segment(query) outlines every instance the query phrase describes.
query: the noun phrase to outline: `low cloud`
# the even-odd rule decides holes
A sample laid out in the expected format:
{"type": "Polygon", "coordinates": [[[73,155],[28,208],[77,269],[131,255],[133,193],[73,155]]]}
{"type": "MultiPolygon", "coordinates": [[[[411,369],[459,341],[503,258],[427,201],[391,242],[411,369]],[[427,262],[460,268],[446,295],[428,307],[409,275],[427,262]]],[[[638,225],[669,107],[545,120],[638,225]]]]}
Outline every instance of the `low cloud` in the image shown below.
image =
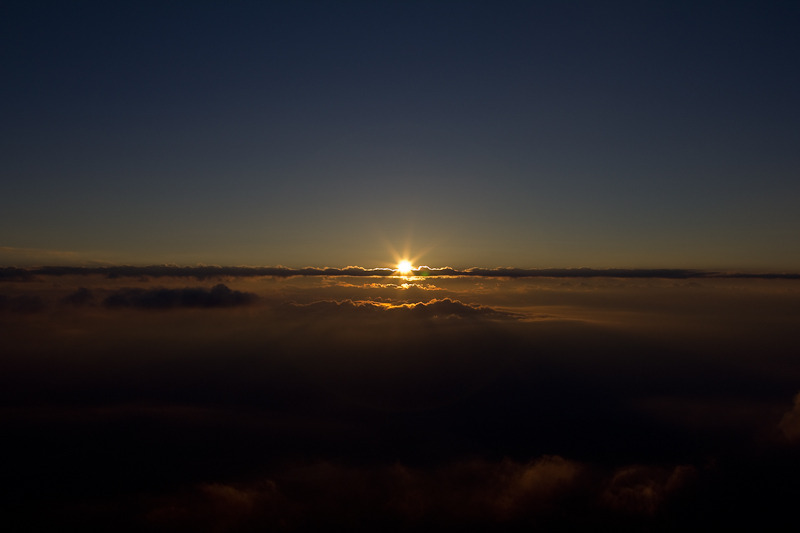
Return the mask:
{"type": "Polygon", "coordinates": [[[441,291],[443,289],[432,284],[420,284],[412,282],[394,283],[373,283],[355,284],[344,281],[336,281],[331,284],[333,287],[359,290],[384,289],[388,289],[404,291],[411,291],[415,290],[424,291],[441,291]]]}
{"type": "Polygon", "coordinates": [[[174,531],[225,532],[247,530],[255,524],[261,527],[287,529],[288,525],[297,519],[292,503],[279,492],[274,482],[266,480],[258,483],[242,484],[204,483],[178,494],[160,498],[146,513],[144,520],[149,529],[154,527],[159,530],[174,531]]]}
{"type": "Polygon", "coordinates": [[[653,516],[660,510],[669,496],[693,482],[697,475],[697,471],[693,466],[685,465],[680,465],[671,469],[660,467],[634,465],[619,469],[613,474],[601,496],[603,505],[615,511],[636,515],[653,516]]]}
{"type": "Polygon", "coordinates": [[[28,269],[11,267],[2,267],[0,270],[0,282],[31,281],[35,279],[36,275],[32,269],[28,269]]]}
{"type": "Polygon", "coordinates": [[[13,313],[28,314],[42,312],[45,308],[45,304],[42,298],[37,295],[24,295],[12,296],[0,295],[0,312],[5,311],[13,313]]]}
{"type": "Polygon", "coordinates": [[[404,530],[430,526],[461,529],[484,528],[503,530],[521,527],[546,527],[556,520],[561,527],[585,525],[588,518],[595,527],[604,523],[620,525],[626,520],[651,519],[676,495],[693,485],[698,473],[693,466],[660,467],[637,465],[623,467],[611,473],[599,474],[590,466],[555,455],[547,455],[526,463],[506,459],[498,461],[471,459],[433,467],[414,467],[402,464],[355,467],[325,461],[291,467],[259,482],[219,483],[202,483],[178,494],[164,495],[146,513],[147,524],[172,530],[215,531],[239,531],[251,527],[268,527],[275,530],[304,530],[308,528],[337,526],[357,530],[390,526],[404,530]]]}
{"type": "Polygon", "coordinates": [[[238,531],[247,526],[271,527],[281,530],[303,529],[312,526],[343,526],[360,530],[370,524],[410,527],[437,523],[444,526],[528,523],[563,511],[564,500],[570,498],[577,489],[584,469],[582,465],[558,456],[545,456],[526,464],[508,460],[494,462],[476,459],[430,468],[417,468],[399,464],[370,467],[352,467],[330,462],[320,462],[288,468],[271,478],[253,483],[206,483],[197,485],[187,492],[163,497],[146,515],[149,524],[170,529],[192,528],[197,531],[238,531]]]}
{"type": "Polygon", "coordinates": [[[62,299],[62,303],[72,305],[78,307],[89,305],[93,303],[95,298],[91,290],[84,287],[82,287],[62,299]]]}
{"type": "MultiPolygon", "coordinates": [[[[233,290],[222,284],[219,284],[210,289],[197,288],[167,289],[163,288],[147,290],[134,288],[117,290],[103,300],[103,304],[109,308],[165,309],[182,308],[219,308],[249,305],[255,302],[258,298],[255,294],[233,290]]],[[[79,290],[70,296],[74,303],[86,300],[89,296],[79,290]]]]}
{"type": "Polygon", "coordinates": [[[522,319],[524,315],[499,310],[486,306],[469,304],[447,298],[443,299],[433,299],[427,302],[396,304],[381,302],[344,300],[340,301],[326,300],[314,302],[307,304],[286,304],[286,307],[302,314],[334,314],[340,316],[350,314],[362,316],[377,315],[385,313],[403,317],[425,319],[448,319],[452,318],[471,319],[481,318],[494,319],[522,319]]]}
{"type": "Polygon", "coordinates": [[[800,442],[800,393],[798,393],[794,400],[794,404],[791,410],[784,415],[779,424],[779,428],[790,442],[800,442]]]}

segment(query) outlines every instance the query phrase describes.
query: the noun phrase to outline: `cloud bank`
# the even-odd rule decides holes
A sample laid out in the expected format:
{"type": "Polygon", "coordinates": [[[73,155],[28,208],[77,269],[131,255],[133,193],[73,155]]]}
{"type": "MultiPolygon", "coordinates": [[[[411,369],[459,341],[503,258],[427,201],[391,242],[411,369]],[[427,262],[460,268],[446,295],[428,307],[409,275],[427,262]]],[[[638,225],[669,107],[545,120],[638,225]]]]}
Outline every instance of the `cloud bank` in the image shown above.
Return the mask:
{"type": "MultiPolygon", "coordinates": [[[[437,278],[435,293],[357,277],[329,280],[323,276],[237,277],[203,283],[183,277],[82,275],[47,279],[37,273],[35,281],[8,282],[1,287],[0,421],[8,435],[0,499],[9,505],[9,528],[154,531],[314,531],[336,526],[354,531],[460,530],[553,530],[678,531],[721,524],[768,530],[768,520],[790,519],[800,492],[797,335],[800,291],[793,280],[580,280],[461,277],[437,278]]],[[[429,283],[420,275],[409,287],[429,283]]]]}

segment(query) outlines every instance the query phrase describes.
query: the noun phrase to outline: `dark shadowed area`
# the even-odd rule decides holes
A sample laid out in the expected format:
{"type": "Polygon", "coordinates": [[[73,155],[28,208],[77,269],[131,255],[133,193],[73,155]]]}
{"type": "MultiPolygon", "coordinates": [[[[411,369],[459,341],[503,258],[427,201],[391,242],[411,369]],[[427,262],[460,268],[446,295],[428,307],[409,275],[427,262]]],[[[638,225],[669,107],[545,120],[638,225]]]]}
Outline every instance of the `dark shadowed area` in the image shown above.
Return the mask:
{"type": "Polygon", "coordinates": [[[464,530],[565,530],[603,526],[624,530],[681,530],[721,524],[760,527],[793,517],[800,471],[800,366],[795,337],[800,321],[800,285],[788,279],[554,278],[331,276],[295,277],[226,276],[188,282],[184,277],[118,277],[39,273],[32,279],[6,280],[0,287],[0,403],[5,442],[3,505],[12,530],[49,527],[91,530],[217,531],[310,531],[335,526],[358,530],[412,530],[424,527],[464,530]]]}

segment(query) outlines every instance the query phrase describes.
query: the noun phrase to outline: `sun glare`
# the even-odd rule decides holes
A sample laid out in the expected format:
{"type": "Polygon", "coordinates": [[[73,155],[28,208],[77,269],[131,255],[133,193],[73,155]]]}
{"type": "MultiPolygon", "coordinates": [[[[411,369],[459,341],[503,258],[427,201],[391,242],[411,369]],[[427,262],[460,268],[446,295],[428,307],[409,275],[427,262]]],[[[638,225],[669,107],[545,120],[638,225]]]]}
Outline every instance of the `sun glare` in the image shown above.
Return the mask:
{"type": "Polygon", "coordinates": [[[413,268],[409,260],[401,260],[397,266],[397,271],[401,274],[405,275],[410,274],[413,268]]]}

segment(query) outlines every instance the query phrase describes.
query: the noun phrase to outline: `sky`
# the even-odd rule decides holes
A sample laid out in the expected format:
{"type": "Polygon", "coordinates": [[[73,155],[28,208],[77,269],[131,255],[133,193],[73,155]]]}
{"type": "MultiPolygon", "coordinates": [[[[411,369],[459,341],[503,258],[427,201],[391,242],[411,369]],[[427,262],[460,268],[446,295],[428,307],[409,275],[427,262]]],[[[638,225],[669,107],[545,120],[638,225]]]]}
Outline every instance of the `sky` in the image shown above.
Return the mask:
{"type": "Polygon", "coordinates": [[[432,266],[546,268],[695,268],[785,271],[800,269],[799,231],[800,107],[797,100],[800,8],[796,2],[114,2],[11,2],[2,3],[0,63],[6,82],[0,88],[0,263],[9,266],[109,264],[203,264],[304,267],[390,266],[400,254],[432,266]]]}

